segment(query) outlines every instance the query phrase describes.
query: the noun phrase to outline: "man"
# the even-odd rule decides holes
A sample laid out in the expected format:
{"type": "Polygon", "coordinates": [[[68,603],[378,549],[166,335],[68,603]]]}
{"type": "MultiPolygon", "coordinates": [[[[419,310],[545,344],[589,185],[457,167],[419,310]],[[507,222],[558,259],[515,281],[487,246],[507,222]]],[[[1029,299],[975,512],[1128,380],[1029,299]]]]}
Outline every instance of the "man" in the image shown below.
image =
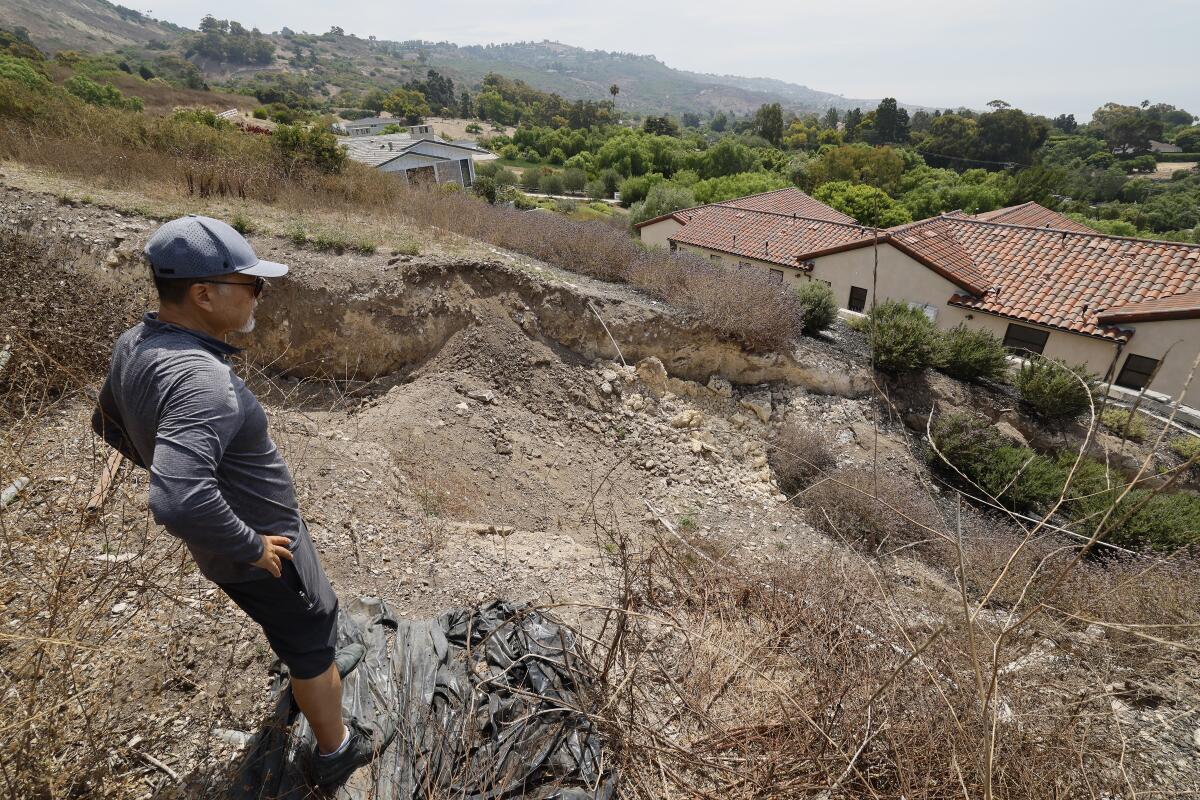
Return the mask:
{"type": "Polygon", "coordinates": [[[344,722],[341,709],[342,679],[363,657],[361,644],[335,653],[338,602],[320,564],[297,504],[291,474],[270,438],[262,406],[230,366],[229,357],[240,350],[223,340],[229,332],[249,333],[254,327],[254,312],[266,279],[285,275],[288,267],[258,259],[248,242],[228,224],[212,218],[192,215],[163,224],[145,246],[161,307],[119,338],[92,423],[98,434],[150,475],[149,506],[156,520],[188,546],[200,570],[262,627],[272,648],[289,670],[294,699],[315,733],[317,745],[306,766],[312,784],[336,786],[385,747],[392,737],[372,730],[354,719],[344,722]]]}

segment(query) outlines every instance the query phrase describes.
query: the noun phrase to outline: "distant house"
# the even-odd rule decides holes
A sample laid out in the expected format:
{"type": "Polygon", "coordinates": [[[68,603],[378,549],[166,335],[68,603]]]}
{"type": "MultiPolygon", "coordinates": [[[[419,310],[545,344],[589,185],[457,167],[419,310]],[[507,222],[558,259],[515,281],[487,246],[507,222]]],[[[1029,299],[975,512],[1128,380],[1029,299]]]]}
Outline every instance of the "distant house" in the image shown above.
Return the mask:
{"type": "Polygon", "coordinates": [[[1154,153],[1178,153],[1183,152],[1182,148],[1173,144],[1150,140],[1150,151],[1154,153]]]}
{"type": "Polygon", "coordinates": [[[388,173],[394,173],[408,184],[435,183],[455,183],[465,188],[473,185],[475,180],[474,162],[495,159],[495,155],[472,143],[449,142],[425,137],[414,138],[406,134],[389,134],[378,136],[351,137],[339,142],[346,150],[349,158],[388,173]]]}
{"type": "Polygon", "coordinates": [[[830,286],[840,306],[848,312],[866,313],[876,301],[901,300],[919,307],[943,330],[962,324],[991,331],[1016,353],[1037,353],[1087,365],[1091,371],[1128,390],[1147,390],[1200,408],[1200,380],[1188,384],[1188,375],[1200,352],[1200,245],[1106,236],[1033,202],[976,215],[956,211],[883,231],[837,219],[793,194],[798,211],[785,214],[765,194],[682,211],[649,222],[640,229],[647,243],[693,252],[729,264],[766,270],[779,281],[793,286],[818,280],[830,286]]]}
{"type": "Polygon", "coordinates": [[[363,136],[370,136],[381,134],[387,127],[395,125],[413,137],[424,135],[432,135],[432,127],[427,123],[412,125],[406,125],[402,119],[383,117],[369,117],[356,120],[333,123],[335,131],[352,137],[363,136]]]}

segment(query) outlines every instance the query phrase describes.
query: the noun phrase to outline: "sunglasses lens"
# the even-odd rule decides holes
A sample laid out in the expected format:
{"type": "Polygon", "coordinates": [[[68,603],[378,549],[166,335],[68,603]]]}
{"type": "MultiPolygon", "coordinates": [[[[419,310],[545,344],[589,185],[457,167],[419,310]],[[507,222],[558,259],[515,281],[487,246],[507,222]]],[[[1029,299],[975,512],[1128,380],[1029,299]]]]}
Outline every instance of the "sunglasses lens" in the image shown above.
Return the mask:
{"type": "Polygon", "coordinates": [[[263,293],[266,283],[265,279],[261,277],[257,277],[254,284],[254,295],[257,299],[263,293]]]}

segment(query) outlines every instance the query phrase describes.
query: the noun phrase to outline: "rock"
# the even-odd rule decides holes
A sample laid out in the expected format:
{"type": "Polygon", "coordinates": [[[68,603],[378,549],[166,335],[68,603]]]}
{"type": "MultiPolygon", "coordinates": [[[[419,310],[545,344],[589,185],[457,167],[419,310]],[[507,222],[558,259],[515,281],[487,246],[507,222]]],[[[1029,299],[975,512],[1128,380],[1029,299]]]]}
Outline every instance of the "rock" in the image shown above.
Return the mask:
{"type": "Polygon", "coordinates": [[[1087,626],[1084,632],[1087,637],[1095,639],[1103,639],[1106,635],[1106,629],[1102,626],[1094,623],[1087,626]]]}
{"type": "Polygon", "coordinates": [[[601,374],[602,380],[607,383],[615,383],[619,378],[618,373],[611,369],[605,369],[601,374]]]}
{"type": "Polygon", "coordinates": [[[633,411],[640,411],[644,409],[646,405],[645,399],[641,394],[635,393],[626,398],[625,403],[626,407],[633,411]]]}
{"type": "Polygon", "coordinates": [[[463,402],[459,402],[455,407],[455,413],[460,416],[464,416],[470,412],[470,408],[467,403],[463,402]]]}
{"type": "Polygon", "coordinates": [[[999,419],[994,425],[994,429],[1003,436],[1016,442],[1019,446],[1028,447],[1028,442],[1026,438],[1019,430],[1009,423],[999,419]]]}
{"type": "Polygon", "coordinates": [[[490,390],[473,390],[466,393],[467,397],[481,403],[490,404],[496,404],[496,394],[490,390]]]}
{"type": "Polygon", "coordinates": [[[739,407],[753,412],[761,422],[765,423],[769,422],[772,414],[773,408],[769,392],[762,391],[749,395],[742,398],[739,403],[739,407]]]}
{"type": "Polygon", "coordinates": [[[679,429],[686,428],[697,428],[702,424],[704,417],[702,413],[694,409],[688,409],[677,414],[671,418],[670,423],[671,427],[679,429]]]}
{"type": "Polygon", "coordinates": [[[250,733],[236,730],[217,727],[212,730],[213,737],[239,748],[243,747],[249,742],[252,737],[250,733]]]}
{"type": "Polygon", "coordinates": [[[495,449],[498,455],[510,455],[513,451],[512,445],[506,441],[500,440],[495,443],[495,449]]]}
{"type": "Polygon", "coordinates": [[[120,602],[111,607],[110,613],[117,615],[121,614],[128,610],[129,604],[124,602],[120,602]]]}
{"type": "Polygon", "coordinates": [[[605,380],[600,386],[600,390],[603,394],[608,395],[612,394],[613,390],[613,386],[611,382],[605,380]]]}
{"type": "Polygon", "coordinates": [[[636,366],[636,371],[639,378],[657,397],[667,393],[667,373],[661,361],[656,357],[651,356],[639,362],[636,366]]]}
{"type": "Polygon", "coordinates": [[[733,388],[731,382],[717,374],[713,374],[709,379],[707,383],[707,388],[719,396],[729,399],[733,397],[733,388]]]}

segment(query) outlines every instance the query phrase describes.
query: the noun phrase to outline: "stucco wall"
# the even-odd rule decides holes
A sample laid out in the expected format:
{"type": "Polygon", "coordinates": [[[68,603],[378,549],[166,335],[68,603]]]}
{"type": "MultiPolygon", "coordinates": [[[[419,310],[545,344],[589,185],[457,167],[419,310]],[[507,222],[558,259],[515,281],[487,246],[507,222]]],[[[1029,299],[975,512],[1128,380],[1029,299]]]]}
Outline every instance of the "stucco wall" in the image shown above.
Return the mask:
{"type": "Polygon", "coordinates": [[[867,289],[865,309],[869,310],[873,301],[900,300],[930,306],[936,310],[935,320],[939,327],[948,328],[958,324],[962,317],[954,317],[946,303],[949,297],[962,289],[886,243],[878,247],[879,263],[875,276],[873,248],[868,247],[825,256],[815,260],[811,274],[814,279],[828,282],[840,307],[848,308],[851,286],[867,289]],[[872,297],[873,283],[878,297],[872,297]]]}
{"type": "Polygon", "coordinates": [[[668,237],[681,227],[680,223],[671,217],[661,221],[644,226],[639,229],[641,240],[648,246],[660,247],[665,249],[669,246],[668,237]]]}

